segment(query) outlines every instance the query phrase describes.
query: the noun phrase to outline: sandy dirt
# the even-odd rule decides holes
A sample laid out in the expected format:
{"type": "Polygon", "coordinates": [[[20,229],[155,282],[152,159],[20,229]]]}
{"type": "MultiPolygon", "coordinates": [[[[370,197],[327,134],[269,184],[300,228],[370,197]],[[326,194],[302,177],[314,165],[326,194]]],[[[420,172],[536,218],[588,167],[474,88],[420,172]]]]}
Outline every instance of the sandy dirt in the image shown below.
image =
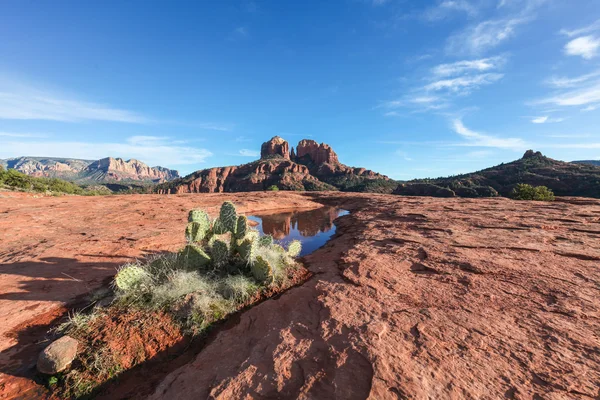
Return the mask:
{"type": "MultiPolygon", "coordinates": [[[[240,314],[214,337],[195,358],[165,376],[154,390],[153,399],[246,398],[364,399],[433,398],[594,399],[600,396],[600,201],[588,199],[561,199],[554,203],[517,202],[505,199],[433,199],[382,195],[324,193],[309,195],[281,193],[235,194],[242,212],[315,205],[315,201],[347,208],[352,213],[337,220],[338,232],[326,246],[305,258],[305,264],[315,274],[307,282],[240,314]]],[[[120,196],[101,198],[0,199],[0,315],[3,351],[0,360],[5,377],[4,397],[14,396],[19,374],[14,363],[25,360],[17,354],[32,343],[33,335],[15,334],[15,329],[24,326],[101,285],[123,261],[156,251],[173,250],[182,244],[181,228],[189,207],[215,207],[229,195],[198,195],[166,196],[120,196]]],[[[134,386],[124,397],[136,397],[134,386]]]]}

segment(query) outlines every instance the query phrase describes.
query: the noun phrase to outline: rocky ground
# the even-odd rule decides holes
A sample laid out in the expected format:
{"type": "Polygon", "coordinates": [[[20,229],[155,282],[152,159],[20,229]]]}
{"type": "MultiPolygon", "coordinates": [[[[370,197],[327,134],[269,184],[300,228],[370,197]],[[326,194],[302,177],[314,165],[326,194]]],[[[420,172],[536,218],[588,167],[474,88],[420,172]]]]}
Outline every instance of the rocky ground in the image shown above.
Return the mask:
{"type": "MultiPolygon", "coordinates": [[[[157,251],[174,250],[182,244],[181,228],[189,207],[209,207],[212,212],[222,200],[231,198],[247,213],[273,208],[308,207],[321,203],[339,205],[352,213],[337,220],[338,233],[326,246],[304,259],[306,265],[314,274],[307,282],[238,315],[216,332],[199,353],[172,369],[161,370],[152,388],[131,378],[106,390],[105,398],[207,398],[324,398],[355,399],[438,398],[591,399],[600,397],[600,239],[600,200],[561,199],[553,203],[517,202],[505,199],[445,199],[338,193],[303,194],[269,193],[133,196],[0,199],[0,349],[0,398],[23,396],[32,356],[38,347],[32,326],[49,323],[47,314],[102,285],[122,262],[157,251]]],[[[29,398],[40,392],[29,391],[29,398]]]]}

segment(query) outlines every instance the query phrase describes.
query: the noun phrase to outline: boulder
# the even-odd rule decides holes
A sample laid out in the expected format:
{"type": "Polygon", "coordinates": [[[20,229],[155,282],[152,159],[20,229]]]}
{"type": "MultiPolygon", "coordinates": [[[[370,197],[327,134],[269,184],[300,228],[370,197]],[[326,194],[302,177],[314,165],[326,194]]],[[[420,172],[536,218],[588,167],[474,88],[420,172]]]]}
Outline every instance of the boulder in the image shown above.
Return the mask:
{"type": "Polygon", "coordinates": [[[44,374],[53,375],[66,369],[76,357],[78,346],[78,341],[70,336],[64,336],[47,346],[38,357],[37,366],[38,371],[44,374]]]}
{"type": "Polygon", "coordinates": [[[289,148],[288,142],[279,136],[276,136],[261,145],[261,159],[275,158],[279,158],[290,159],[289,148]]]}

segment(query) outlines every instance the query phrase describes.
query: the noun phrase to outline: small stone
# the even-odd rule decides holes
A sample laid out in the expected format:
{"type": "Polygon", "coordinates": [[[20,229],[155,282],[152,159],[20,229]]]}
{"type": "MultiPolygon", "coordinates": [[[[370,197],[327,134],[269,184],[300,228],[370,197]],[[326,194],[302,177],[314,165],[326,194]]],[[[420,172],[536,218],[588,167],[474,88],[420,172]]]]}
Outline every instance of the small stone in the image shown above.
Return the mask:
{"type": "Polygon", "coordinates": [[[37,366],[38,371],[44,374],[53,375],[66,369],[76,357],[78,346],[78,341],[70,336],[64,336],[47,346],[38,357],[37,366]]]}

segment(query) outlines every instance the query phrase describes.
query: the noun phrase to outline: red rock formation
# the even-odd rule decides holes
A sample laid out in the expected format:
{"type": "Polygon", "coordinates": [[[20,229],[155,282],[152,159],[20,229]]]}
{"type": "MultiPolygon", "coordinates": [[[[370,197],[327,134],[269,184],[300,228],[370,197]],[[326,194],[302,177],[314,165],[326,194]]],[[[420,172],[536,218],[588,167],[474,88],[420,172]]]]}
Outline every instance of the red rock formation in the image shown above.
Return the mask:
{"type": "Polygon", "coordinates": [[[164,182],[172,179],[178,177],[178,172],[160,167],[151,167],[140,161],[132,159],[126,161],[120,158],[116,158],[108,157],[91,163],[83,172],[85,174],[96,175],[104,179],[120,181],[121,180],[150,180],[156,182],[164,182]]]}
{"type": "Polygon", "coordinates": [[[277,135],[270,140],[262,144],[261,149],[261,159],[275,158],[279,158],[290,159],[289,150],[289,143],[277,135]]]}
{"type": "Polygon", "coordinates": [[[280,189],[293,190],[336,190],[335,185],[345,181],[356,184],[366,179],[388,179],[387,177],[363,168],[353,168],[340,163],[336,154],[328,144],[318,144],[312,140],[301,140],[295,152],[293,148],[290,155],[288,141],[276,136],[261,145],[261,159],[255,162],[239,166],[221,167],[198,171],[184,178],[169,182],[156,188],[157,193],[235,192],[266,190],[270,185],[277,185],[280,189]]]}
{"type": "Polygon", "coordinates": [[[319,165],[326,163],[334,165],[338,164],[339,162],[337,155],[330,146],[324,143],[319,144],[313,140],[302,139],[298,144],[296,151],[297,153],[296,158],[301,159],[307,156],[314,164],[319,165]]]}

